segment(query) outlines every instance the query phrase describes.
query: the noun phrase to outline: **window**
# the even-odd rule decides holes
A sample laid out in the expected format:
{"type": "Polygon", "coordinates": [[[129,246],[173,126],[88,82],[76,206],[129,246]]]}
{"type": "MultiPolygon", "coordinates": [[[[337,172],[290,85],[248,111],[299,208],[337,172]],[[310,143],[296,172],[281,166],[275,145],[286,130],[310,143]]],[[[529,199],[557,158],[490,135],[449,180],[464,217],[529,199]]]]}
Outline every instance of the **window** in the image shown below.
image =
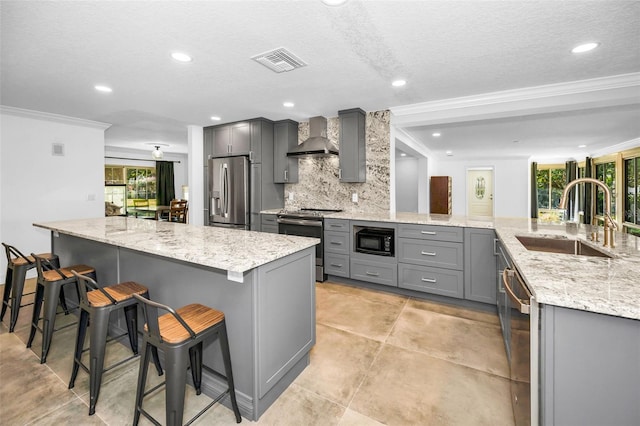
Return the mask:
{"type": "MultiPolygon", "coordinates": [[[[615,185],[616,177],[616,171],[615,162],[607,162],[607,163],[596,164],[596,169],[595,178],[605,183],[611,192],[611,204],[610,206],[611,216],[615,218],[616,212],[616,189],[615,185]]],[[[604,192],[600,187],[596,187],[596,215],[602,216],[604,213],[604,192]]]]}
{"type": "Polygon", "coordinates": [[[625,193],[624,206],[624,221],[626,225],[631,224],[633,227],[625,226],[629,233],[640,236],[640,227],[636,228],[632,225],[640,225],[640,156],[624,160],[624,189],[625,193]]]}
{"type": "Polygon", "coordinates": [[[560,168],[556,168],[538,169],[536,179],[537,185],[538,210],[555,210],[559,208],[559,204],[562,193],[566,184],[566,172],[564,167],[560,168]]]}
{"type": "Polygon", "coordinates": [[[149,200],[149,205],[155,206],[156,202],[156,167],[139,167],[137,166],[131,167],[120,165],[107,165],[105,168],[105,185],[112,185],[121,184],[126,185],[126,191],[127,205],[129,208],[133,207],[133,200],[149,200]]]}

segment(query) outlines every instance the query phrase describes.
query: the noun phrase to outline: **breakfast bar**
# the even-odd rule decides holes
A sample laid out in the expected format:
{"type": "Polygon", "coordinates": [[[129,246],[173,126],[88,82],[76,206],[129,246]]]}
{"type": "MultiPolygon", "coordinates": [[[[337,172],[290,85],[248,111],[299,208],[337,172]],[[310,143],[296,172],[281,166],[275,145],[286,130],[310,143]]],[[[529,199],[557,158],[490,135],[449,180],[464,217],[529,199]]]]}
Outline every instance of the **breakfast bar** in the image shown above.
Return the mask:
{"type": "MultiPolygon", "coordinates": [[[[135,281],[149,287],[150,299],[175,307],[197,302],[224,312],[226,317],[236,394],[241,413],[246,419],[257,420],[309,363],[309,352],[315,343],[315,245],[320,241],[313,238],[268,234],[249,231],[152,221],[127,217],[100,218],[38,223],[33,225],[50,231],[52,249],[65,264],[89,264],[95,267],[99,284],[107,285],[123,281],[135,281]]],[[[204,362],[218,371],[224,371],[217,341],[204,347],[204,362]]],[[[203,371],[203,392],[213,397],[225,389],[226,383],[203,371]]],[[[112,321],[111,328],[119,332],[126,330],[123,317],[112,321]]]]}

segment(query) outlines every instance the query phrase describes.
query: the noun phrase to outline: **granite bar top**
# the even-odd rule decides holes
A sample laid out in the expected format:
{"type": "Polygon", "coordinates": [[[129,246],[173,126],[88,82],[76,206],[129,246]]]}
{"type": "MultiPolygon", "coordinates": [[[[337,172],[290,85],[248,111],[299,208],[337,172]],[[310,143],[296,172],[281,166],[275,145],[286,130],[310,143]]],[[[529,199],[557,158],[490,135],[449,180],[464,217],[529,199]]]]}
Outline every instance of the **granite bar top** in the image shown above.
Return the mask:
{"type": "Polygon", "coordinates": [[[84,219],[41,223],[34,223],[35,226],[64,234],[110,244],[116,246],[236,273],[243,273],[259,266],[319,244],[320,239],[206,226],[201,226],[116,216],[112,217],[84,219]]]}
{"type": "Polygon", "coordinates": [[[600,242],[589,241],[589,226],[581,226],[579,230],[574,227],[568,230],[567,224],[540,222],[535,219],[519,218],[490,218],[410,213],[363,213],[341,212],[325,216],[326,218],[463,227],[494,229],[498,235],[533,295],[539,303],[640,320],[640,238],[621,232],[615,232],[616,248],[606,248],[602,246],[602,227],[600,227],[600,242]],[[521,235],[576,239],[613,255],[612,259],[596,257],[531,251],[525,248],[516,237],[521,235]]]}

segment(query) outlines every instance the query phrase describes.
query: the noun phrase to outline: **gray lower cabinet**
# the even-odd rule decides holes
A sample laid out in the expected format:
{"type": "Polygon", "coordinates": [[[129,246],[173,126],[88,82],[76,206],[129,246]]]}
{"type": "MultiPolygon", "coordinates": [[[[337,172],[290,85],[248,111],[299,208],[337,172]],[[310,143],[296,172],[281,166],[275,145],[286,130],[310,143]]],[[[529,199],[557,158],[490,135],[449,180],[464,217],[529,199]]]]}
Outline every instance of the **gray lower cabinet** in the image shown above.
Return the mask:
{"type": "Polygon", "coordinates": [[[274,233],[278,234],[278,229],[277,216],[274,214],[261,214],[261,232],[274,233]]]}
{"type": "Polygon", "coordinates": [[[350,271],[349,224],[349,220],[341,219],[333,219],[327,218],[324,222],[324,270],[325,274],[338,276],[346,278],[350,278],[350,271]]]}
{"type": "Polygon", "coordinates": [[[462,298],[463,280],[463,272],[458,270],[454,270],[439,268],[434,268],[402,263],[398,263],[398,277],[399,287],[418,291],[427,292],[440,295],[458,298],[462,298]]]}
{"type": "Polygon", "coordinates": [[[465,299],[492,304],[496,302],[496,265],[495,248],[494,244],[496,236],[495,231],[491,229],[469,228],[464,228],[464,260],[465,280],[464,278],[465,299]]]}
{"type": "Polygon", "coordinates": [[[398,287],[457,298],[464,299],[464,237],[463,228],[427,225],[407,224],[398,224],[398,287]]]}
{"type": "Polygon", "coordinates": [[[540,396],[540,425],[640,425],[640,321],[636,320],[547,305],[542,305],[540,313],[540,396]]]}
{"type": "Polygon", "coordinates": [[[351,257],[350,262],[351,278],[378,284],[397,287],[398,286],[397,275],[398,265],[390,263],[383,263],[351,257]]]}

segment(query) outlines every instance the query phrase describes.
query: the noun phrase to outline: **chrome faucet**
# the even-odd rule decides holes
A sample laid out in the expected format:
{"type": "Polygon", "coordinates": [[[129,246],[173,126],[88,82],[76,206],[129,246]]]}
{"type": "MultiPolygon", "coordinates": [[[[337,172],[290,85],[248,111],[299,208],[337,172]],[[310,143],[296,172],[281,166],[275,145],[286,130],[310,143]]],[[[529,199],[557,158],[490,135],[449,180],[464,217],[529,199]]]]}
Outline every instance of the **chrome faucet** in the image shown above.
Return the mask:
{"type": "MultiPolygon", "coordinates": [[[[603,189],[605,197],[604,202],[604,227],[603,225],[604,240],[603,247],[615,247],[614,232],[618,227],[616,223],[612,218],[610,214],[611,198],[611,193],[606,184],[599,180],[592,178],[578,178],[568,183],[565,188],[561,197],[559,207],[562,209],[566,209],[567,200],[569,192],[573,187],[580,183],[591,183],[601,187],[603,189]]],[[[595,240],[597,241],[597,232],[596,230],[595,240]]]]}

